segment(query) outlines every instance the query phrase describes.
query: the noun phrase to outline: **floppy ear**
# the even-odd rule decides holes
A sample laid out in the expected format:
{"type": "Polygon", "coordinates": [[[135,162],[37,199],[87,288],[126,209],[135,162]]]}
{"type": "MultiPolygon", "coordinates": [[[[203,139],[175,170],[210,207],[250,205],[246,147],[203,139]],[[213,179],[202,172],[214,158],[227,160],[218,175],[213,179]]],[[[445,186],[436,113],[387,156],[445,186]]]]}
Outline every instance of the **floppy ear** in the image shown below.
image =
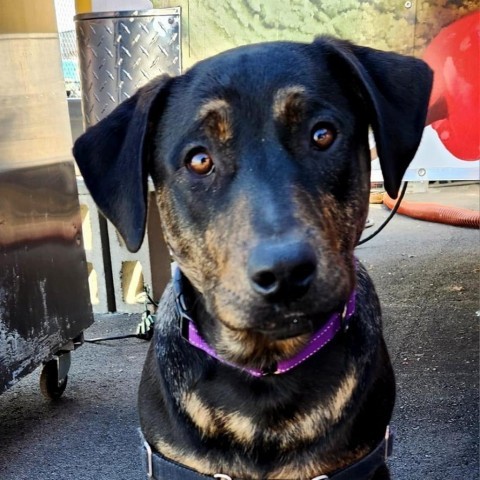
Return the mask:
{"type": "Polygon", "coordinates": [[[140,248],[145,231],[147,208],[148,178],[148,165],[151,148],[149,140],[152,130],[152,123],[158,118],[161,100],[167,95],[165,91],[170,78],[166,75],[157,78],[138,90],[136,94],[122,103],[111,113],[80,136],[74,144],[73,154],[92,197],[102,212],[115,226],[121,235],[130,251],[135,252],[140,248]]]}
{"type": "Polygon", "coordinates": [[[367,105],[370,123],[373,129],[383,175],[385,188],[390,197],[396,198],[404,173],[414,156],[420,142],[424,129],[433,77],[433,73],[426,63],[416,58],[354,45],[350,43],[322,36],[314,42],[327,50],[329,60],[338,63],[339,59],[343,64],[343,71],[351,78],[356,78],[359,83],[360,93],[367,105]]]}

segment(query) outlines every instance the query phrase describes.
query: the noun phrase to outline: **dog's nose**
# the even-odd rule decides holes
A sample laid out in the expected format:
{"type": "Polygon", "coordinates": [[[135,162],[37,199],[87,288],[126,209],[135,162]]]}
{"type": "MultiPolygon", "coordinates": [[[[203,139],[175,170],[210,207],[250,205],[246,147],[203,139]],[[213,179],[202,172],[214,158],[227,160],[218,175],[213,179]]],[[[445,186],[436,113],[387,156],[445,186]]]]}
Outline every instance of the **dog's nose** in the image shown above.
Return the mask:
{"type": "Polygon", "coordinates": [[[300,298],[306,293],[314,278],[317,263],[315,252],[308,243],[300,241],[288,241],[275,243],[261,243],[252,250],[248,262],[248,274],[252,288],[259,294],[272,301],[292,301],[300,298]]]}

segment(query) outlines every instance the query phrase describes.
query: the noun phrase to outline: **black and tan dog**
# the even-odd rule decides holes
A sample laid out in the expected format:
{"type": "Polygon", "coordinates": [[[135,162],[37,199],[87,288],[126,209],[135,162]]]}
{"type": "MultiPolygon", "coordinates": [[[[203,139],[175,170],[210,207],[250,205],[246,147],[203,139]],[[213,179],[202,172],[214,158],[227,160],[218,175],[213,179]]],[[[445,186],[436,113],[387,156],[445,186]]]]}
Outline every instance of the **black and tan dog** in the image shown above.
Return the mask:
{"type": "Polygon", "coordinates": [[[130,250],[135,251],[142,242],[146,223],[148,175],[154,182],[165,239],[178,266],[175,285],[167,287],[160,304],[155,334],[146,359],[139,392],[141,430],[154,455],[148,459],[154,478],[177,479],[214,478],[249,479],[387,479],[384,437],[394,403],[394,377],[382,335],[379,302],[367,273],[354,257],[354,250],[365,224],[369,200],[370,166],[368,131],[372,125],[388,194],[396,196],[403,175],[419,144],[426,114],[431,82],[430,70],[421,60],[379,51],[328,38],[320,38],[311,44],[269,43],[238,48],[201,62],[178,78],[158,77],[86,133],[75,144],[74,154],[91,194],[105,215],[116,225],[130,250]],[[321,345],[311,343],[321,335],[326,339],[321,345]],[[348,315],[341,316],[350,298],[348,315]]]}

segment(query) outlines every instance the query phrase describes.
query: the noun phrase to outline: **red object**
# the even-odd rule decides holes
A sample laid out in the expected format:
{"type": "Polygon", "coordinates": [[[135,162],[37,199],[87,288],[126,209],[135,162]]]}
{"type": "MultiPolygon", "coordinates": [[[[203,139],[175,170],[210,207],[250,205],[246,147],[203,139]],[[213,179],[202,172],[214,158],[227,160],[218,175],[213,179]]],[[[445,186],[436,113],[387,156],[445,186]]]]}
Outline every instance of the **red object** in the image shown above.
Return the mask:
{"type": "Polygon", "coordinates": [[[444,146],[456,157],[463,160],[476,160],[480,158],[480,10],[462,18],[441,30],[426,49],[424,59],[433,69],[435,74],[427,121],[437,133],[444,146]]]}

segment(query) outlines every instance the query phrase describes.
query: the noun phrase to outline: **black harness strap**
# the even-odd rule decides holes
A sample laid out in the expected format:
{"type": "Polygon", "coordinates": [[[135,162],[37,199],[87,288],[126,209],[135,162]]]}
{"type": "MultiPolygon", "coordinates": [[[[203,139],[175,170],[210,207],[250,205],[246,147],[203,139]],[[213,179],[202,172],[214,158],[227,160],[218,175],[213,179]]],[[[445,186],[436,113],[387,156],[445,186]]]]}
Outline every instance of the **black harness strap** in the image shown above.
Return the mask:
{"type": "Polygon", "coordinates": [[[197,472],[172,460],[168,459],[159,453],[153,451],[148,443],[145,440],[143,444],[144,458],[144,464],[146,462],[147,478],[153,480],[192,480],[211,479],[215,477],[205,475],[197,472]]]}
{"type": "MultiPolygon", "coordinates": [[[[152,451],[151,447],[142,437],[143,441],[144,459],[146,463],[147,474],[147,478],[153,480],[202,480],[206,479],[233,480],[242,480],[228,475],[219,473],[212,476],[199,473],[189,468],[167,458],[157,452],[152,451]]],[[[311,480],[369,480],[375,471],[386,462],[387,457],[391,455],[393,443],[393,436],[388,426],[385,437],[374,450],[364,457],[350,466],[335,473],[329,476],[325,475],[320,475],[311,480]]]]}

